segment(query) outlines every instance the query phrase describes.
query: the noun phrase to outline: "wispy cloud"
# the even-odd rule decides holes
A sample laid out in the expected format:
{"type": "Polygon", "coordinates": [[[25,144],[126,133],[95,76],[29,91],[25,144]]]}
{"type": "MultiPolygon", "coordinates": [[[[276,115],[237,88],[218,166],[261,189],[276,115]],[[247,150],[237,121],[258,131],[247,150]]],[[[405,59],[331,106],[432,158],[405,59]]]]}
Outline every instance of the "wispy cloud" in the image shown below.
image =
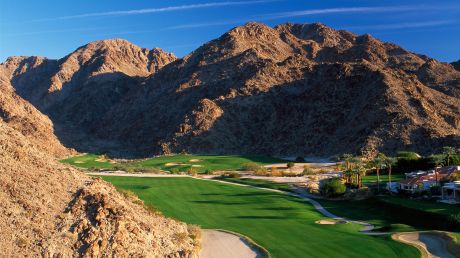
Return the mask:
{"type": "Polygon", "coordinates": [[[389,6],[383,7],[380,6],[376,7],[352,7],[336,8],[314,9],[295,11],[266,14],[255,16],[251,18],[235,20],[230,20],[218,22],[198,23],[194,23],[184,24],[168,27],[165,29],[180,29],[195,28],[208,27],[230,25],[235,25],[244,23],[250,21],[268,21],[286,18],[290,18],[313,15],[328,14],[360,13],[395,12],[416,11],[420,11],[426,9],[432,10],[434,7],[422,6],[389,6]]]}
{"type": "Polygon", "coordinates": [[[111,11],[103,12],[88,13],[48,18],[29,21],[29,22],[48,21],[58,20],[77,19],[93,17],[123,16],[130,15],[134,15],[154,13],[168,12],[185,10],[196,9],[208,8],[215,7],[223,7],[243,5],[248,5],[259,4],[278,1],[276,0],[254,0],[250,1],[234,1],[216,2],[202,3],[186,5],[172,6],[156,8],[150,8],[130,10],[111,11]]]}
{"type": "Polygon", "coordinates": [[[353,13],[366,13],[389,12],[397,12],[410,11],[426,9],[429,7],[423,6],[385,6],[383,7],[379,6],[377,7],[352,7],[336,8],[314,9],[295,11],[274,13],[272,14],[268,14],[257,17],[264,20],[270,20],[284,18],[289,18],[305,16],[323,14],[353,13]]]}
{"type": "Polygon", "coordinates": [[[458,23],[460,21],[452,20],[434,20],[434,21],[412,22],[406,22],[390,24],[367,25],[361,26],[351,26],[345,27],[346,29],[351,30],[391,30],[402,29],[419,28],[434,27],[444,25],[449,25],[458,23]]]}

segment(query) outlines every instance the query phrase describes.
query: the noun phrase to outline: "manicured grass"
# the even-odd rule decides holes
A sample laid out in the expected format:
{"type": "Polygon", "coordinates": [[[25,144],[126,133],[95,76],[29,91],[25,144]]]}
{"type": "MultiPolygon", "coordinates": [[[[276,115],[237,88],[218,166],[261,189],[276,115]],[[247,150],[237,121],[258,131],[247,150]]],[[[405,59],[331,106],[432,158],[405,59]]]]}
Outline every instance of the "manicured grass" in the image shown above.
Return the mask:
{"type": "MultiPolygon", "coordinates": [[[[426,218],[426,212],[445,214],[456,214],[459,210],[460,206],[453,206],[445,204],[403,199],[396,197],[389,197],[380,197],[377,199],[373,199],[357,201],[341,200],[317,200],[328,210],[334,214],[343,217],[355,220],[361,220],[370,222],[376,227],[375,231],[396,232],[435,229],[444,229],[442,223],[436,224],[426,218]],[[411,211],[402,210],[403,207],[411,208],[411,211]],[[393,205],[388,205],[384,200],[393,205]],[[416,211],[418,210],[423,211],[423,213],[416,211]],[[455,209],[448,209],[453,207],[455,209]]],[[[284,183],[278,183],[266,180],[252,179],[245,179],[227,178],[226,181],[286,191],[292,191],[288,184],[284,183]]]]}
{"type": "Polygon", "coordinates": [[[386,202],[414,209],[430,212],[443,214],[450,215],[455,215],[460,213],[460,204],[452,204],[438,203],[433,201],[415,200],[404,198],[398,197],[388,196],[386,197],[382,197],[381,199],[386,202]]]}
{"type": "Polygon", "coordinates": [[[263,156],[226,155],[184,155],[162,156],[140,160],[136,160],[125,162],[116,163],[95,154],[86,154],[88,155],[77,156],[60,161],[77,167],[89,169],[89,168],[110,169],[119,168],[123,169],[130,168],[154,168],[169,171],[186,171],[191,168],[199,172],[222,170],[240,170],[245,163],[253,162],[262,165],[283,162],[285,161],[276,158],[263,156]]]}
{"type": "Polygon", "coordinates": [[[254,179],[250,178],[218,178],[218,180],[230,182],[237,183],[254,186],[258,187],[274,189],[289,192],[293,191],[292,190],[292,189],[288,184],[284,183],[280,183],[267,180],[254,179]]]}
{"type": "MultiPolygon", "coordinates": [[[[363,183],[367,185],[372,185],[377,183],[377,177],[374,173],[373,175],[367,175],[363,177],[363,183]]],[[[403,174],[395,174],[391,176],[392,183],[393,182],[397,182],[402,180],[405,179],[405,175],[403,174]]],[[[386,184],[388,181],[388,175],[386,174],[382,174],[384,175],[380,175],[380,183],[382,184],[386,184]]]]}
{"type": "Polygon", "coordinates": [[[420,257],[419,253],[415,248],[394,241],[388,236],[368,236],[358,232],[359,226],[353,224],[333,225],[319,225],[314,222],[324,218],[312,205],[297,198],[282,194],[275,193],[257,189],[189,178],[165,178],[103,177],[107,181],[111,182],[117,187],[133,191],[148,205],[152,205],[162,211],[166,216],[173,217],[188,223],[198,224],[205,228],[220,228],[237,232],[248,236],[264,247],[275,257],[281,258],[290,257],[420,257]]]}

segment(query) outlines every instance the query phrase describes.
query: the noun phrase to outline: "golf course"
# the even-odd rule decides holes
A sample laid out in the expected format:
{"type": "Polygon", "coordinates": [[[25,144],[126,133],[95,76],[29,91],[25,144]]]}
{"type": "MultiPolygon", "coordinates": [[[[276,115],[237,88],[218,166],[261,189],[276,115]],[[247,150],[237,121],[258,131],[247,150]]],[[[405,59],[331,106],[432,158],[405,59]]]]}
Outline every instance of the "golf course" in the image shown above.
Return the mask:
{"type": "Polygon", "coordinates": [[[187,223],[200,225],[203,229],[225,229],[245,235],[269,251],[272,257],[354,257],[358,254],[362,257],[419,257],[420,253],[416,248],[395,241],[388,235],[366,235],[360,232],[360,226],[353,224],[322,225],[315,222],[325,219],[311,204],[298,198],[287,195],[254,188],[232,185],[219,182],[189,178],[151,178],[104,176],[103,179],[112,183],[118,188],[131,191],[138,195],[146,204],[159,210],[166,216],[178,219],[187,223]]]}
{"type": "Polygon", "coordinates": [[[61,160],[61,162],[85,169],[103,169],[110,170],[119,169],[126,170],[130,168],[133,169],[153,169],[174,172],[184,172],[190,169],[192,169],[199,173],[202,173],[207,171],[226,170],[237,170],[241,169],[243,164],[250,163],[255,163],[261,165],[283,162],[281,159],[265,156],[237,155],[177,155],[154,157],[145,159],[133,160],[122,160],[111,159],[103,155],[89,154],[85,154],[61,160]]]}

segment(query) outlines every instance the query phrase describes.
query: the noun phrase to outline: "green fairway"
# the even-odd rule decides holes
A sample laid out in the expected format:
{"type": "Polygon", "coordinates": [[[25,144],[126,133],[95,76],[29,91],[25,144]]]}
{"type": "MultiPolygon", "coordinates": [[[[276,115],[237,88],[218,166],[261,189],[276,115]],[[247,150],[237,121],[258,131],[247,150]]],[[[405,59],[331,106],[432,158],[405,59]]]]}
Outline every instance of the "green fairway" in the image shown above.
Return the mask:
{"type": "MultiPolygon", "coordinates": [[[[431,216],[425,212],[436,214],[458,214],[460,211],[459,205],[451,205],[424,201],[412,200],[389,196],[357,201],[343,200],[331,200],[317,199],[325,208],[334,214],[343,217],[355,220],[362,220],[367,221],[374,225],[376,231],[395,232],[422,230],[446,230],[442,222],[445,218],[431,216]],[[404,209],[405,207],[411,210],[404,209]]],[[[260,187],[275,189],[285,191],[293,191],[291,187],[285,183],[278,183],[266,180],[241,178],[225,178],[220,180],[260,187]]]]}
{"type": "Polygon", "coordinates": [[[243,164],[253,162],[262,165],[283,162],[283,160],[271,157],[263,156],[226,155],[181,155],[163,156],[145,159],[119,162],[105,158],[103,155],[87,154],[81,156],[77,156],[62,160],[61,162],[73,165],[74,166],[87,169],[93,168],[104,169],[120,169],[124,170],[128,168],[137,169],[135,168],[146,169],[151,168],[177,172],[184,172],[190,169],[192,169],[200,173],[207,171],[228,170],[238,170],[242,168],[243,164]]]}
{"type": "Polygon", "coordinates": [[[314,222],[325,218],[306,202],[297,198],[282,194],[251,188],[189,178],[146,178],[124,177],[103,177],[107,181],[111,182],[117,187],[133,191],[148,205],[152,205],[162,211],[166,216],[173,217],[186,222],[200,225],[204,228],[219,228],[234,231],[248,236],[264,247],[275,257],[281,258],[314,257],[420,257],[419,253],[415,248],[394,241],[388,236],[369,236],[358,232],[359,226],[353,224],[331,225],[319,225],[314,222]]]}
{"type": "MultiPolygon", "coordinates": [[[[375,175],[367,175],[363,177],[363,183],[367,185],[377,184],[377,176],[375,175]]],[[[406,178],[405,175],[401,174],[394,174],[396,175],[392,175],[391,178],[392,182],[397,182],[402,180],[406,178]]],[[[380,175],[380,181],[381,185],[385,185],[389,180],[388,179],[388,175],[386,174],[382,174],[384,175],[380,175]]]]}
{"type": "Polygon", "coordinates": [[[415,200],[404,198],[398,197],[389,196],[381,198],[385,202],[402,206],[414,209],[430,212],[443,214],[448,215],[455,215],[460,214],[460,204],[454,204],[438,203],[433,201],[415,200]]]}

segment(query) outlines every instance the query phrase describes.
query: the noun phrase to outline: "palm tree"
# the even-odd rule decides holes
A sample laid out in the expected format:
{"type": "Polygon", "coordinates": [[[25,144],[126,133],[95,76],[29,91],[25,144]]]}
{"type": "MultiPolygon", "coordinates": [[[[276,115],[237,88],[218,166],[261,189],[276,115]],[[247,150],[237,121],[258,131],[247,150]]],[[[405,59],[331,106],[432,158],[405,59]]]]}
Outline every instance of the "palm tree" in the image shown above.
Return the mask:
{"type": "Polygon", "coordinates": [[[445,159],[444,161],[444,156],[437,155],[433,155],[432,158],[433,162],[435,166],[435,175],[436,187],[438,184],[438,167],[439,167],[443,166],[445,159]]]}
{"type": "Polygon", "coordinates": [[[380,184],[380,169],[385,165],[385,161],[387,158],[387,157],[384,153],[380,153],[371,161],[373,168],[374,166],[376,170],[377,180],[377,191],[379,194],[380,184]]]}
{"type": "Polygon", "coordinates": [[[388,177],[389,181],[390,193],[391,195],[391,186],[392,182],[391,180],[392,166],[396,164],[397,160],[396,158],[392,157],[387,157],[385,160],[385,164],[388,168],[388,177]]]}
{"type": "Polygon", "coordinates": [[[351,161],[353,160],[354,156],[351,154],[345,153],[347,154],[343,154],[340,158],[341,160],[345,162],[345,168],[346,170],[351,168],[351,161]]]}
{"type": "Polygon", "coordinates": [[[447,166],[450,166],[450,161],[452,157],[456,154],[456,151],[454,147],[445,146],[447,147],[443,147],[443,154],[445,155],[447,162],[447,166]]]}

